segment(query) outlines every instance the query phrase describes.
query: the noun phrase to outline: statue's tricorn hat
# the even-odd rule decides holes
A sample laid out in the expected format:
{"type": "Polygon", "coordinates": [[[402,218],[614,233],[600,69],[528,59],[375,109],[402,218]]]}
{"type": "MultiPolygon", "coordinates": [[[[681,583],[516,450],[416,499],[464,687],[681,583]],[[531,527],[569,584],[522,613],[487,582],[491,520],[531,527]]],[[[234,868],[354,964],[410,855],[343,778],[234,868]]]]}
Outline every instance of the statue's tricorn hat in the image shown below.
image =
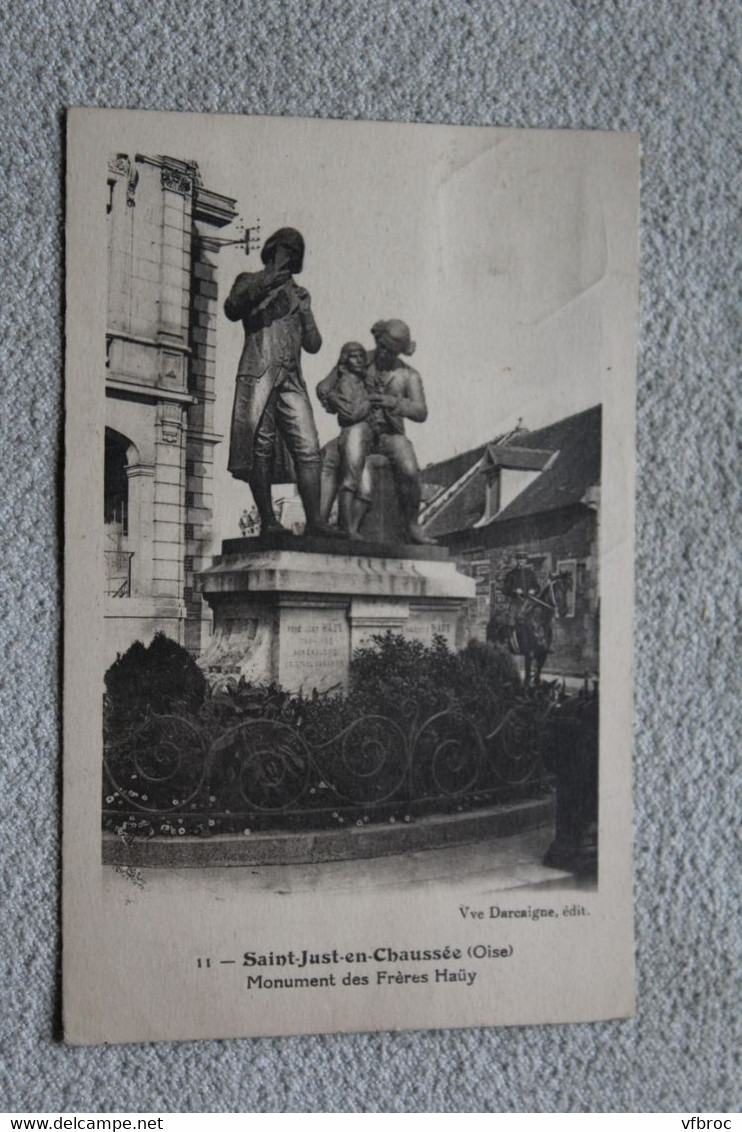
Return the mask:
{"type": "Polygon", "coordinates": [[[410,330],[406,323],[397,319],[381,320],[374,324],[371,331],[377,342],[385,346],[396,354],[402,354],[410,356],[414,353],[417,344],[411,340],[410,330]]]}
{"type": "Polygon", "coordinates": [[[276,230],[266,241],[261,252],[261,260],[265,264],[271,260],[275,251],[279,246],[285,248],[290,254],[289,269],[292,274],[298,274],[302,271],[305,248],[304,239],[298,230],[289,227],[276,230]]]}

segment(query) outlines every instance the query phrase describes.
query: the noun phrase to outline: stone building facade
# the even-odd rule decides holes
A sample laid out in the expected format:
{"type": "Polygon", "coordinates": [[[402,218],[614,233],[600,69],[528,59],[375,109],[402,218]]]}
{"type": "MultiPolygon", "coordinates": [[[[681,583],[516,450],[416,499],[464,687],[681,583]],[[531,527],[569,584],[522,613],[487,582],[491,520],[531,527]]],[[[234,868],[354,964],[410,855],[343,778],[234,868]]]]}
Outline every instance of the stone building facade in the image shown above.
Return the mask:
{"type": "Polygon", "coordinates": [[[550,573],[567,572],[572,580],[566,616],[553,621],[553,643],[545,671],[571,677],[597,677],[599,670],[599,557],[601,446],[601,407],[597,406],[536,431],[517,429],[475,449],[423,470],[426,500],[420,517],[425,530],[453,553],[460,570],[476,580],[476,594],[459,629],[460,644],[473,637],[484,640],[489,620],[504,612],[507,600],[502,591],[503,578],[519,557],[527,558],[539,579],[544,580],[550,573]]]}
{"type": "Polygon", "coordinates": [[[218,231],[236,218],[234,200],[203,186],[197,164],[169,157],[119,153],[108,163],[108,304],[105,383],[106,393],[105,471],[104,499],[106,653],[110,661],[137,639],[147,643],[159,629],[197,654],[202,650],[209,611],[193,588],[193,576],[207,564],[212,516],[212,475],[214,446],[222,439],[214,431],[218,231]]]}

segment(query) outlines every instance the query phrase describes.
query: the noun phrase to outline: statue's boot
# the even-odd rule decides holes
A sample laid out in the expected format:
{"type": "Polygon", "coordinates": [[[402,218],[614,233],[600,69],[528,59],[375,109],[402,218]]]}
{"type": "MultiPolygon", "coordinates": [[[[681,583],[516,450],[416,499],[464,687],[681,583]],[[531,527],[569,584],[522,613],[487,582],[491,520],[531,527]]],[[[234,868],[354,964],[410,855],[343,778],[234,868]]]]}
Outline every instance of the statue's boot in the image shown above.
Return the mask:
{"type": "Polygon", "coordinates": [[[296,463],[297,484],[300,497],[304,508],[306,519],[306,534],[319,537],[342,538],[347,538],[347,532],[330,525],[322,520],[320,507],[321,499],[321,465],[317,463],[308,463],[302,464],[296,463]]]}
{"type": "Polygon", "coordinates": [[[361,528],[367,514],[371,507],[371,502],[368,500],[355,495],[353,499],[353,505],[354,527],[357,532],[357,538],[363,539],[361,528]]]}
{"type": "Polygon", "coordinates": [[[344,488],[339,492],[338,503],[338,513],[339,527],[352,540],[360,540],[359,525],[359,520],[365,513],[365,507],[360,514],[357,505],[357,498],[352,490],[344,488]]]}
{"type": "Polygon", "coordinates": [[[286,529],[281,525],[275,515],[271,492],[271,482],[266,469],[255,465],[249,479],[249,483],[259,515],[261,525],[260,534],[279,533],[286,533],[286,529]]]}
{"type": "Polygon", "coordinates": [[[320,520],[324,523],[328,522],[337,493],[336,477],[333,471],[323,466],[323,470],[321,474],[320,507],[320,520]]]}
{"type": "Polygon", "coordinates": [[[407,526],[408,538],[412,543],[426,545],[437,545],[437,540],[425,535],[418,521],[421,498],[420,488],[416,478],[403,479],[397,480],[397,488],[407,526]]]}
{"type": "Polygon", "coordinates": [[[437,539],[425,535],[421,526],[416,521],[408,524],[408,537],[412,543],[424,545],[438,545],[437,539]]]}

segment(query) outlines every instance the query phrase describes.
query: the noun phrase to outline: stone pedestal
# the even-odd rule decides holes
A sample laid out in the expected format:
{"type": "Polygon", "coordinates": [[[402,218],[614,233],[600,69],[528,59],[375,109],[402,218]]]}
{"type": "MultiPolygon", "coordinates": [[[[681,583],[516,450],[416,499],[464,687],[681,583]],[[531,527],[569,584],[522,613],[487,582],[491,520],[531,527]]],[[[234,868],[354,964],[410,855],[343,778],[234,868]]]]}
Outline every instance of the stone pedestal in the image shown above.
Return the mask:
{"type": "Polygon", "coordinates": [[[288,534],[249,539],[226,540],[212,566],[198,576],[197,587],[214,611],[214,634],[199,662],[209,678],[235,674],[253,682],[277,682],[287,690],[308,692],[346,686],[351,654],[374,635],[390,630],[427,644],[439,633],[453,649],[457,644],[457,620],[466,601],[474,597],[474,581],[460,574],[444,548],[300,538],[288,534]]]}
{"type": "Polygon", "coordinates": [[[407,537],[407,530],[401,510],[390,464],[387,458],[380,454],[372,454],[366,460],[366,468],[370,476],[371,505],[359,527],[363,540],[399,543],[407,537]]]}

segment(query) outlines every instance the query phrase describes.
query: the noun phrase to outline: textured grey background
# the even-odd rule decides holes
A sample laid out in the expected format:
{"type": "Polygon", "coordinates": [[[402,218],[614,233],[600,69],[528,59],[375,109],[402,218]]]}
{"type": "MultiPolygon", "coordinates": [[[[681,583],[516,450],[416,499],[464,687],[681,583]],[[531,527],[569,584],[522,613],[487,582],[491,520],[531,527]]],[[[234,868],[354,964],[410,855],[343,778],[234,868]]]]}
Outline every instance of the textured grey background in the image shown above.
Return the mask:
{"type": "Polygon", "coordinates": [[[1,15],[3,300],[0,310],[4,400],[0,423],[6,473],[0,504],[3,785],[1,897],[3,917],[0,1108],[13,1110],[264,1111],[609,1111],[732,1110],[740,1104],[738,1002],[734,990],[736,818],[733,772],[740,728],[739,552],[740,546],[739,314],[740,60],[742,8],[725,0],[428,2],[197,2],[189,0],[10,0],[1,15]],[[72,104],[518,126],[628,128],[640,131],[643,143],[641,348],[639,382],[636,649],[636,886],[639,1018],[610,1024],[74,1049],[55,1041],[58,960],[60,530],[55,502],[60,464],[62,311],[63,108],[72,104]]]}

